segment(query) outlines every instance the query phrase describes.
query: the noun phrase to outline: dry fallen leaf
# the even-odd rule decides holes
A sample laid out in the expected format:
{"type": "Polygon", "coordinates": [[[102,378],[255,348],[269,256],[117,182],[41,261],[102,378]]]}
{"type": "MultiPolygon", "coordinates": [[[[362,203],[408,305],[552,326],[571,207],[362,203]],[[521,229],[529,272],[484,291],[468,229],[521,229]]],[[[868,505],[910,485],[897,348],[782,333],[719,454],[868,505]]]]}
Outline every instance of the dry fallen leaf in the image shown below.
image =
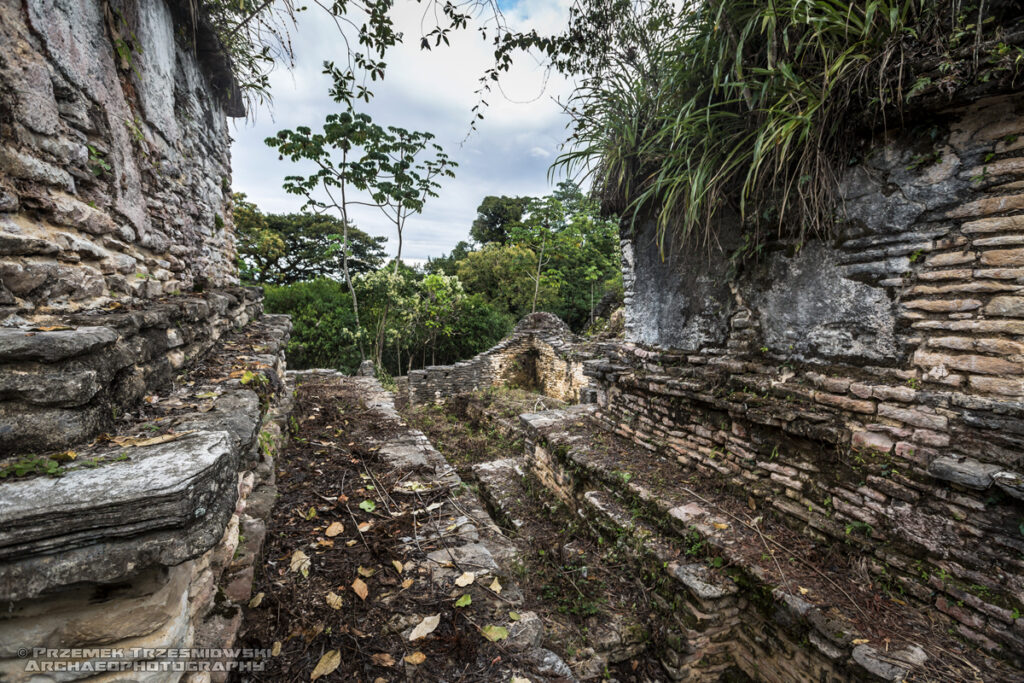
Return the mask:
{"type": "Polygon", "coordinates": [[[149,438],[143,439],[136,437],[130,437],[116,436],[111,439],[111,441],[121,446],[132,446],[141,447],[155,445],[165,443],[186,435],[191,434],[195,431],[193,430],[182,432],[171,432],[161,435],[149,438]]]}
{"type": "Polygon", "coordinates": [[[464,587],[471,584],[475,581],[475,573],[471,572],[465,572],[455,580],[455,585],[459,587],[464,587]]]}
{"type": "Polygon", "coordinates": [[[325,531],[325,535],[332,538],[340,534],[344,531],[344,527],[342,523],[335,521],[330,524],[325,531]]]}
{"type": "Polygon", "coordinates": [[[281,649],[282,649],[282,645],[281,641],[275,641],[272,646],[271,655],[275,657],[280,655],[281,649]]]}
{"type": "Polygon", "coordinates": [[[421,651],[416,651],[411,654],[404,657],[404,661],[409,664],[413,665],[417,665],[421,664],[426,661],[426,657],[421,651]]]}
{"type": "Polygon", "coordinates": [[[294,572],[297,571],[301,573],[304,577],[308,577],[310,566],[310,559],[302,550],[296,550],[293,554],[290,561],[290,570],[294,572]]]}
{"type": "Polygon", "coordinates": [[[717,522],[712,525],[717,529],[723,530],[729,528],[729,524],[717,522]]]}
{"type": "Polygon", "coordinates": [[[413,585],[414,581],[412,578],[407,578],[409,579],[404,580],[401,585],[403,589],[407,589],[409,588],[413,585]]]}
{"type": "Polygon", "coordinates": [[[798,587],[798,589],[801,595],[806,595],[809,591],[809,589],[802,587],[798,587]]]}
{"type": "Polygon", "coordinates": [[[378,653],[371,656],[372,661],[375,665],[389,667],[393,666],[395,662],[392,656],[388,653],[378,653]]]}
{"type": "Polygon", "coordinates": [[[496,576],[491,584],[490,583],[489,589],[495,593],[500,594],[502,590],[502,587],[497,577],[496,576]]]}
{"type": "Polygon", "coordinates": [[[310,680],[314,681],[335,671],[340,664],[340,654],[339,650],[330,650],[322,656],[310,676],[310,680]]]}
{"type": "Polygon", "coordinates": [[[507,639],[509,634],[507,628],[502,626],[490,625],[486,625],[481,630],[482,635],[487,639],[493,642],[501,640],[507,639]]]}
{"type": "Polygon", "coordinates": [[[367,578],[372,577],[376,570],[371,568],[367,568],[360,565],[357,570],[360,576],[367,578]]]}
{"type": "Polygon", "coordinates": [[[342,607],[343,601],[341,596],[332,591],[327,593],[326,597],[326,601],[329,606],[334,609],[338,610],[342,607]]]}
{"type": "Polygon", "coordinates": [[[352,589],[364,602],[368,595],[368,588],[366,584],[361,579],[357,578],[352,582],[352,589]]]}
{"type": "Polygon", "coordinates": [[[748,497],[747,503],[750,510],[755,511],[756,511],[756,502],[754,498],[752,497],[748,497]]]}
{"type": "Polygon", "coordinates": [[[403,570],[403,566],[401,562],[397,560],[392,560],[392,564],[398,574],[401,574],[403,570]]]}
{"type": "Polygon", "coordinates": [[[531,683],[530,679],[524,677],[514,676],[510,679],[510,683],[531,683]]]}
{"type": "Polygon", "coordinates": [[[414,628],[409,637],[410,642],[421,639],[433,632],[438,627],[440,620],[440,614],[426,617],[414,628]]]}
{"type": "Polygon", "coordinates": [[[367,532],[372,526],[370,522],[363,522],[358,525],[358,530],[363,533],[367,532]]]}
{"type": "Polygon", "coordinates": [[[851,642],[855,645],[866,644],[870,642],[869,639],[861,638],[863,639],[855,639],[851,642]]]}
{"type": "Polygon", "coordinates": [[[348,541],[347,540],[346,545],[347,547],[351,547],[357,544],[358,542],[357,540],[353,539],[348,541]]]}
{"type": "Polygon", "coordinates": [[[250,608],[254,608],[258,607],[261,603],[265,595],[265,592],[259,592],[249,601],[248,605],[250,608]]]}

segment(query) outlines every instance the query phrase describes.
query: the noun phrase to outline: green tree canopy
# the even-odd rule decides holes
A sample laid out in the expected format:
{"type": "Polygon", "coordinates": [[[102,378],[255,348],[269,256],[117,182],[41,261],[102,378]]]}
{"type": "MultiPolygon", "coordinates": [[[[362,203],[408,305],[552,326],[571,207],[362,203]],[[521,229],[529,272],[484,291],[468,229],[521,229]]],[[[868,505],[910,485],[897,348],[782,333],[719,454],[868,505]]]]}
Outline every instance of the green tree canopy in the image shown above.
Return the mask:
{"type": "MultiPolygon", "coordinates": [[[[530,312],[534,295],[535,285],[531,277],[537,258],[529,247],[512,244],[506,245],[490,244],[477,251],[471,252],[457,266],[457,274],[467,291],[484,295],[500,310],[510,314],[517,319],[530,312]]],[[[538,296],[538,307],[545,310],[554,305],[558,295],[557,287],[546,282],[541,285],[538,296]]]]}
{"type": "Polygon", "coordinates": [[[524,212],[531,201],[529,197],[486,196],[477,209],[477,216],[472,225],[470,231],[471,238],[481,245],[490,243],[505,244],[510,230],[521,224],[524,212]]]}
{"type": "MultiPolygon", "coordinates": [[[[279,214],[264,214],[242,194],[236,194],[234,215],[236,230],[236,242],[243,279],[263,284],[289,284],[323,277],[342,278],[342,259],[336,246],[343,233],[342,221],[332,216],[303,213],[279,214]]],[[[386,238],[372,236],[351,226],[348,231],[350,249],[349,265],[353,273],[369,272],[380,266],[384,259],[386,238]]]]}
{"type": "Polygon", "coordinates": [[[449,275],[455,275],[457,270],[457,264],[464,259],[473,249],[473,244],[464,240],[457,243],[450,253],[434,258],[428,258],[427,262],[424,266],[425,272],[449,275]]]}

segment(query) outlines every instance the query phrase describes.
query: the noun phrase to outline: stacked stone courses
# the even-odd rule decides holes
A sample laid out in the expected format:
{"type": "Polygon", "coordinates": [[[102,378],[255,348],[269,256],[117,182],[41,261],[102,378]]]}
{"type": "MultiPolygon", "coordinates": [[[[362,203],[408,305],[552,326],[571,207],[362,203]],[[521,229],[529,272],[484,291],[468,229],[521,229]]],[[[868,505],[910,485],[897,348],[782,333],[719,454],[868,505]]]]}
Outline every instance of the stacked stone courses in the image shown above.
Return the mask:
{"type": "Polygon", "coordinates": [[[211,85],[210,72],[183,38],[198,33],[182,16],[188,4],[175,1],[124,2],[33,0],[0,4],[0,42],[6,47],[0,66],[0,314],[26,315],[97,308],[128,297],[148,298],[237,283],[232,240],[229,135],[223,107],[231,92],[211,85]],[[115,47],[115,36],[130,36],[135,47],[123,58],[115,47]]]}
{"type": "Polygon", "coordinates": [[[609,348],[607,359],[588,363],[587,372],[600,387],[599,419],[611,430],[678,459],[683,467],[725,480],[786,517],[821,543],[856,544],[866,556],[875,577],[888,579],[909,598],[952,616],[962,637],[1021,665],[1024,655],[1024,420],[1024,97],[1012,93],[950,108],[921,124],[876,142],[841,183],[840,232],[835,240],[775,241],[727,282],[722,279],[738,234],[725,227],[722,250],[709,255],[672,254],[661,264],[649,226],[623,242],[628,342],[609,348]]]}
{"type": "Polygon", "coordinates": [[[583,361],[591,355],[560,319],[549,313],[534,313],[523,318],[511,334],[493,347],[469,360],[446,366],[429,366],[421,370],[412,371],[401,385],[413,404],[440,402],[457,395],[491,387],[507,385],[531,389],[548,396],[571,402],[586,402],[592,398],[592,389],[583,373],[583,361]]]}
{"type": "Polygon", "coordinates": [[[124,653],[120,663],[144,668],[106,675],[91,653],[56,662],[73,668],[45,680],[210,681],[212,675],[161,666],[162,648],[229,648],[235,641],[274,498],[274,461],[288,410],[284,357],[291,324],[284,316],[263,316],[262,291],[238,286],[234,252],[227,116],[245,115],[226,55],[194,3],[171,0],[29,0],[0,3],[0,265],[0,551],[0,679],[43,680],[32,669],[23,652],[41,648],[107,648],[124,653]],[[32,463],[46,462],[51,470],[32,470],[32,463]]]}

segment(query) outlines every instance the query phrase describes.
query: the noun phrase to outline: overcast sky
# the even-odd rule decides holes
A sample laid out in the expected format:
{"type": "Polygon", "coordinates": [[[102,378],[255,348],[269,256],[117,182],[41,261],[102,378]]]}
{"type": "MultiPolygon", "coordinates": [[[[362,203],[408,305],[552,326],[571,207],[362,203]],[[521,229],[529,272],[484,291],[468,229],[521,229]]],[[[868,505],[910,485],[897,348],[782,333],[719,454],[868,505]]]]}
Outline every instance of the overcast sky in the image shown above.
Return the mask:
{"type": "MultiPolygon", "coordinates": [[[[568,95],[568,84],[555,74],[545,83],[545,71],[528,57],[519,59],[512,72],[501,79],[504,96],[496,91],[486,98],[490,105],[476,132],[467,138],[479,77],[493,62],[493,47],[473,29],[453,35],[450,46],[422,52],[418,47],[423,6],[411,0],[397,0],[395,13],[399,30],[405,34],[405,42],[387,55],[387,74],[383,83],[374,84],[375,98],[362,108],[380,124],[432,132],[458,166],[455,179],[445,179],[438,198],[430,199],[423,213],[409,217],[405,230],[403,259],[413,264],[448,251],[467,235],[480,201],[487,195],[542,195],[551,190],[546,173],[565,138],[567,119],[555,100],[568,95]]],[[[256,111],[255,121],[237,120],[233,134],[233,182],[235,191],[245,192],[264,212],[298,211],[304,199],[282,191],[283,176],[297,172],[297,165],[277,159],[277,153],[262,141],[282,129],[305,125],[319,130],[325,116],[339,108],[328,96],[329,78],[321,73],[323,60],[345,61],[334,24],[316,7],[302,13],[294,37],[295,69],[278,68],[272,75],[273,106],[256,111]]],[[[570,0],[501,0],[507,22],[514,28],[535,27],[542,33],[553,32],[564,24],[570,0]]],[[[397,246],[393,227],[376,211],[362,209],[353,215],[357,226],[371,234],[387,236],[391,255],[397,246]]]]}

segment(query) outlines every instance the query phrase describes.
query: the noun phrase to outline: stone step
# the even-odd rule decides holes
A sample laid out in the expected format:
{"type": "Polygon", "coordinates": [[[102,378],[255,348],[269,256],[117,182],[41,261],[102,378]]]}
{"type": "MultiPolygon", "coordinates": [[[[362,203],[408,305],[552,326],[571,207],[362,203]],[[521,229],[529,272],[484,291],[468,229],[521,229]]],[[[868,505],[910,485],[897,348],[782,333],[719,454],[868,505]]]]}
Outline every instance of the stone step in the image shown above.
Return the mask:
{"type": "Polygon", "coordinates": [[[521,459],[509,458],[472,465],[472,470],[478,482],[480,493],[495,513],[499,523],[513,532],[522,527],[524,520],[532,515],[531,505],[523,485],[524,472],[521,459]]]}
{"type": "MultiPolygon", "coordinates": [[[[539,525],[548,526],[556,524],[547,513],[556,510],[556,505],[539,501],[528,489],[531,483],[541,489],[541,485],[525,472],[522,459],[510,458],[475,464],[472,469],[478,483],[480,493],[503,526],[513,532],[513,538],[523,553],[535,551],[535,542],[529,533],[539,525]]],[[[570,665],[581,680],[590,680],[603,677],[606,666],[635,658],[647,648],[647,628],[632,615],[608,608],[601,610],[588,634],[589,648],[570,661],[570,665]]],[[[565,533],[562,538],[561,557],[564,564],[577,566],[587,564],[590,560],[581,540],[565,533]]],[[[573,643],[563,641],[556,635],[549,635],[549,646],[557,650],[564,650],[573,643]]]]}
{"type": "Polygon", "coordinates": [[[527,465],[555,493],[576,503],[582,515],[608,531],[638,558],[668,574],[682,600],[672,601],[677,643],[663,654],[663,666],[679,679],[710,680],[721,674],[707,663],[731,660],[748,674],[769,679],[810,681],[811,671],[830,668],[834,676],[864,680],[892,680],[920,669],[928,657],[915,644],[883,653],[852,624],[853,605],[824,589],[829,582],[854,581],[849,577],[818,577],[804,572],[801,581],[822,579],[808,588],[786,578],[797,571],[788,562],[790,553],[766,540],[775,528],[763,521],[763,515],[705,491],[704,496],[694,491],[684,468],[619,436],[601,430],[579,412],[551,411],[521,417],[526,431],[527,465]],[[769,657],[757,633],[757,623],[772,623],[768,630],[783,635],[784,659],[777,652],[769,657]],[[787,678],[787,670],[804,677],[787,678]]]}
{"type": "MultiPolygon", "coordinates": [[[[583,499],[591,519],[624,539],[638,560],[652,561],[661,567],[665,573],[703,604],[719,608],[714,602],[737,594],[738,588],[734,582],[714,575],[707,565],[689,555],[661,533],[650,522],[630,511],[608,491],[594,490],[584,494],[583,499]]],[[[729,600],[727,605],[733,604],[736,600],[729,600]]]]}

